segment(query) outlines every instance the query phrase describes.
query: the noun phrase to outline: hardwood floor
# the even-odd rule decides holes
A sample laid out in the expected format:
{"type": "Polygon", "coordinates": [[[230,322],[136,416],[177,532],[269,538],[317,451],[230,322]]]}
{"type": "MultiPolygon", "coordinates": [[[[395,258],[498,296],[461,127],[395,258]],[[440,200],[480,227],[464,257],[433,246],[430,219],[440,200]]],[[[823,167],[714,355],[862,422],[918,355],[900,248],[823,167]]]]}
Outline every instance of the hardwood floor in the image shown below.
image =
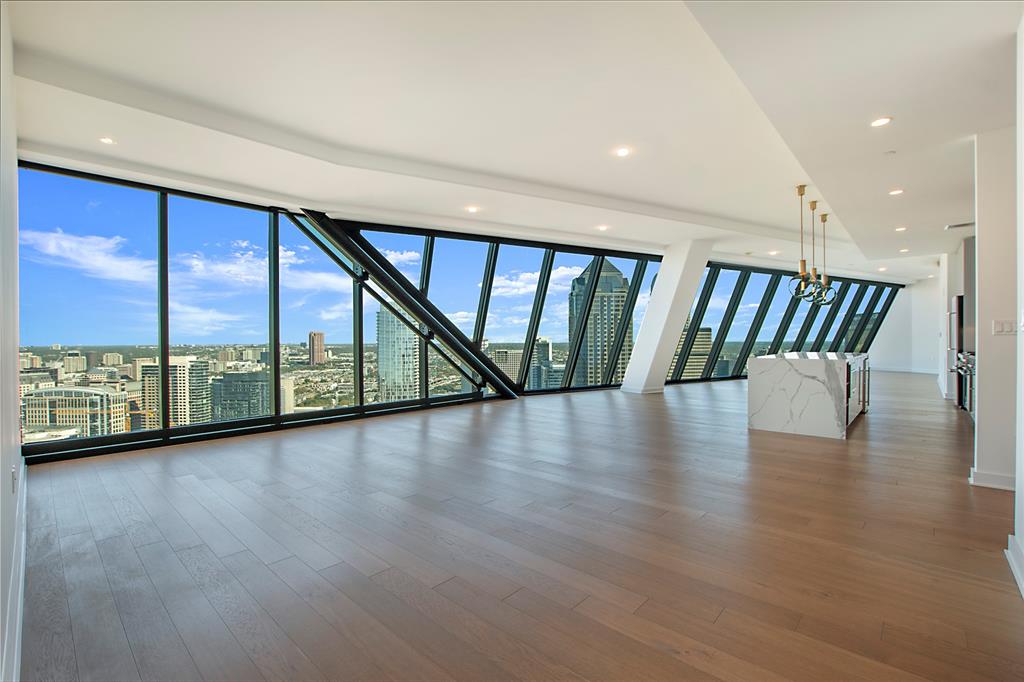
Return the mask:
{"type": "Polygon", "coordinates": [[[1024,606],[1002,553],[1012,529],[1012,493],[968,486],[972,436],[968,417],[940,399],[931,376],[875,373],[872,410],[844,442],[746,431],[743,381],[669,386],[664,395],[635,396],[609,391],[540,396],[31,467],[23,668],[25,680],[583,680],[769,680],[1024,679],[1024,606]]]}

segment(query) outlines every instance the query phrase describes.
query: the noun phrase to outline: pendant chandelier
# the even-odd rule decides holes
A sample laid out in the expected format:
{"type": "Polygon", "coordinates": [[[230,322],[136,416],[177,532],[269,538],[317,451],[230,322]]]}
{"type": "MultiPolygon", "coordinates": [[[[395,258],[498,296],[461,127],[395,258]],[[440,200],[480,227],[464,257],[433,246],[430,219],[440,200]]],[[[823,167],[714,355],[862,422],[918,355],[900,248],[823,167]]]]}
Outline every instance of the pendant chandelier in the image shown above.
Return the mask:
{"type": "Polygon", "coordinates": [[[825,232],[828,214],[823,212],[820,216],[822,235],[822,268],[820,278],[816,265],[816,256],[817,248],[816,241],[815,212],[817,208],[817,200],[808,201],[811,217],[810,221],[811,235],[811,270],[807,270],[807,262],[804,251],[804,198],[806,191],[806,185],[798,185],[797,189],[800,205],[800,257],[798,273],[790,278],[789,289],[793,297],[807,301],[813,305],[828,306],[835,300],[836,291],[829,281],[826,268],[826,254],[825,232]]]}

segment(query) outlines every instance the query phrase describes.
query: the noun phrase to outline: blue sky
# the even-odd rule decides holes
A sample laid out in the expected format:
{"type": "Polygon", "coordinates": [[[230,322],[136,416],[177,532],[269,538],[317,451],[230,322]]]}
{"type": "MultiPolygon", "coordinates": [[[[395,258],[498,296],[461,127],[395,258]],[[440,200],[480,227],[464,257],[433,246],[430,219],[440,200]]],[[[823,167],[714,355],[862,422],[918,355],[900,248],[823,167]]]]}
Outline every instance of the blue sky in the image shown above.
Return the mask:
{"type": "MultiPolygon", "coordinates": [[[[157,343],[157,194],[152,192],[26,169],[19,172],[21,345],[131,345],[157,343]]],[[[268,343],[267,270],[268,223],[266,213],[173,196],[169,201],[170,316],[172,344],[268,343]]],[[[310,329],[325,331],[327,343],[352,343],[352,291],[350,279],[288,221],[281,220],[281,330],[283,343],[304,342],[310,329]]],[[[542,253],[540,248],[501,246],[485,333],[491,342],[522,342],[536,288],[542,253]]],[[[438,238],[435,247],[429,297],[468,334],[473,331],[487,246],[481,242],[438,238]]],[[[567,339],[567,300],[571,282],[590,261],[590,257],[558,252],[555,259],[539,333],[560,342],[567,339]]],[[[405,234],[367,233],[368,238],[413,281],[418,283],[424,238],[405,234]]],[[[375,343],[377,303],[368,296],[364,305],[366,342],[375,343]]],[[[634,333],[638,330],[655,268],[649,267],[635,316],[634,333]]],[[[635,261],[615,259],[628,279],[635,261]]]]}

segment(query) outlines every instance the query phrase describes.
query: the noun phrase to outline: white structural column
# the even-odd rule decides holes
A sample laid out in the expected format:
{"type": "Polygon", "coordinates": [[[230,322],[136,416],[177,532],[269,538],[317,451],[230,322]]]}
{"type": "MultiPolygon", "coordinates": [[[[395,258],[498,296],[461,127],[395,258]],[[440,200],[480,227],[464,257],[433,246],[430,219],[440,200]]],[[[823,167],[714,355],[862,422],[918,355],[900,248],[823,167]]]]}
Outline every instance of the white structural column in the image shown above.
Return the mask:
{"type": "Polygon", "coordinates": [[[25,539],[25,490],[24,464],[20,452],[18,376],[19,372],[17,353],[19,346],[18,307],[18,248],[17,135],[15,124],[13,57],[8,2],[0,2],[0,293],[0,422],[0,550],[0,601],[2,617],[0,621],[0,680],[19,680],[25,539]]]}
{"type": "MultiPolygon", "coordinates": [[[[1017,275],[1017,332],[1016,355],[1017,360],[1016,383],[1017,404],[1016,409],[1016,485],[1014,534],[1009,537],[1007,557],[1023,597],[1024,595],[1024,186],[1024,134],[1018,134],[1016,141],[1016,166],[1017,170],[1016,193],[1016,228],[1017,246],[1016,253],[1017,275]]],[[[1018,131],[1024,130],[1024,18],[1023,16],[1017,34],[1017,110],[1016,127],[1018,131]]]]}
{"type": "Polygon", "coordinates": [[[622,390],[631,393],[651,393],[663,391],[667,373],[698,286],[712,249],[713,242],[709,240],[694,240],[672,244],[666,249],[646,311],[624,376],[622,390]]]}
{"type": "Polygon", "coordinates": [[[1017,199],[1015,126],[975,135],[975,161],[977,341],[975,460],[969,477],[972,484],[1013,490],[1015,483],[1015,464],[1017,407],[1016,310],[1016,207],[1017,199]]]}

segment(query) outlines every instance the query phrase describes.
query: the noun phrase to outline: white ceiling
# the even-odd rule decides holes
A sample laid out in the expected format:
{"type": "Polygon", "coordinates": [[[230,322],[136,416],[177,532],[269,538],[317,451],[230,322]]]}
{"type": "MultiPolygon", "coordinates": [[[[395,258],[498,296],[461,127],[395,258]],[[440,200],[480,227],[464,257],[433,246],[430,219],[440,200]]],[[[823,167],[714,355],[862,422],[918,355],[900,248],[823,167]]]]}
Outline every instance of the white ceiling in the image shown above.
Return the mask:
{"type": "MultiPolygon", "coordinates": [[[[735,34],[712,8],[697,8],[698,14],[747,83],[742,82],[684,4],[675,3],[232,3],[18,2],[11,3],[21,154],[25,158],[292,207],[302,205],[345,216],[466,231],[612,246],[657,253],[667,244],[684,238],[714,238],[718,255],[790,267],[797,256],[795,184],[806,181],[824,188],[837,216],[829,259],[845,274],[873,274],[884,261],[891,279],[908,282],[934,272],[934,254],[949,247],[940,239],[928,242],[910,258],[888,261],[889,251],[863,236],[889,197],[854,200],[847,162],[856,155],[829,155],[842,169],[825,164],[781,124],[773,108],[753,99],[763,87],[737,63],[750,61],[728,49],[735,34]],[[609,152],[619,143],[635,147],[635,155],[619,160],[609,152]],[[483,207],[475,217],[462,211],[468,203],[483,207]],[[102,146],[97,138],[110,135],[119,144],[102,146]]],[[[745,30],[751,42],[779,27],[751,21],[745,30]]],[[[938,196],[956,206],[962,182],[938,196]]],[[[848,113],[858,135],[865,124],[859,111],[848,113]]],[[[965,112],[957,121],[969,127],[979,112],[965,112]]],[[[952,149],[947,157],[962,165],[963,149],[952,149]]],[[[763,58],[766,64],[787,51],[776,48],[763,58]]],[[[920,192],[908,182],[907,200],[920,192]]]]}
{"type": "Polygon", "coordinates": [[[973,134],[1015,124],[1015,35],[1024,2],[710,2],[690,1],[688,5],[845,224],[858,247],[871,259],[899,259],[901,248],[909,248],[909,256],[952,251],[970,231],[944,231],[944,226],[974,220],[974,181],[973,134]],[[870,121],[891,115],[893,123],[872,129],[870,121]],[[902,196],[889,197],[891,188],[904,188],[902,196]],[[896,234],[896,226],[909,228],[896,234]]]}

